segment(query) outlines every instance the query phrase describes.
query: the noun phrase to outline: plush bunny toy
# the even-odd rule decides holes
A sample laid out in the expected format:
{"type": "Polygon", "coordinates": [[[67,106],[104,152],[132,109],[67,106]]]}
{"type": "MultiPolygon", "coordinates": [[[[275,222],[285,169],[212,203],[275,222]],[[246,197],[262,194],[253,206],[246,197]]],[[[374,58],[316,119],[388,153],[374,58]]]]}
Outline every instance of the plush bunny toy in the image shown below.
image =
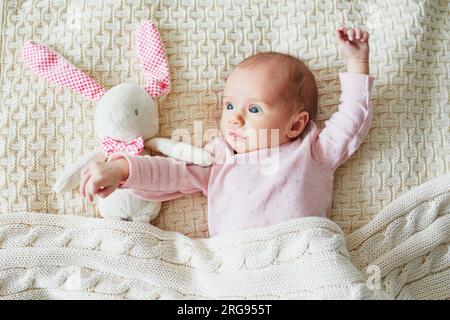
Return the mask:
{"type": "MultiPolygon", "coordinates": [[[[211,155],[204,150],[184,143],[161,138],[154,138],[158,131],[158,116],[157,107],[152,98],[162,96],[170,91],[170,75],[167,59],[163,45],[157,29],[152,22],[147,21],[140,24],[137,31],[137,53],[142,65],[145,76],[148,82],[145,89],[133,84],[119,84],[108,91],[56,53],[44,45],[31,41],[27,42],[22,49],[22,58],[26,65],[36,74],[73,90],[92,101],[97,102],[94,119],[96,132],[101,139],[102,146],[85,155],[74,164],[68,167],[58,178],[53,188],[55,192],[69,191],[80,185],[80,173],[83,167],[91,162],[107,161],[109,155],[115,152],[127,152],[134,155],[144,155],[149,154],[148,149],[163,153],[176,159],[204,166],[210,165],[212,161],[211,155]]],[[[161,206],[158,202],[145,201],[134,196],[125,189],[118,189],[105,198],[98,199],[99,211],[103,217],[146,222],[153,220],[158,214],[161,206]]]]}

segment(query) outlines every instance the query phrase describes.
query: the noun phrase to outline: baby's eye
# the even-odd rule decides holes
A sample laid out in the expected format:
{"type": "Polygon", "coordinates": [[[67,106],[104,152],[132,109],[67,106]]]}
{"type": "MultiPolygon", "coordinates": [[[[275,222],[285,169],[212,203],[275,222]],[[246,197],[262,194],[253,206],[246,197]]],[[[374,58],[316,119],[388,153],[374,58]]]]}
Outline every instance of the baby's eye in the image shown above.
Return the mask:
{"type": "Polygon", "coordinates": [[[136,110],[135,108],[134,112],[137,117],[139,113],[137,108],[136,110]]]}
{"type": "Polygon", "coordinates": [[[252,105],[249,107],[249,111],[252,113],[257,113],[262,111],[262,108],[260,106],[256,105],[252,105]]]}
{"type": "Polygon", "coordinates": [[[234,105],[233,107],[232,103],[228,103],[230,102],[226,103],[226,109],[229,110],[233,110],[234,109],[234,105]]]}

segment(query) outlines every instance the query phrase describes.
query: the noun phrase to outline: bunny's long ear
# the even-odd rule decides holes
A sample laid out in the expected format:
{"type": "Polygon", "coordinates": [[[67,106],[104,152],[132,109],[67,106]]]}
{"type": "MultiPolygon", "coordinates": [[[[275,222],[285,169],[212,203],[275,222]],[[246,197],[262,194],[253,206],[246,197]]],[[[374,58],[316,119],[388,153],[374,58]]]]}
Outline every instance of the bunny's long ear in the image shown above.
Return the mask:
{"type": "Polygon", "coordinates": [[[147,21],[140,24],[137,30],[136,36],[137,44],[137,53],[143,68],[144,75],[148,82],[144,89],[153,97],[157,97],[165,94],[170,91],[170,74],[168,62],[163,44],[156,27],[151,21],[147,21]]]}
{"type": "Polygon", "coordinates": [[[24,46],[21,51],[22,58],[25,64],[36,74],[46,79],[71,89],[92,101],[98,101],[106,92],[106,90],[83,72],[72,65],[63,58],[46,46],[29,40],[24,46]]]}

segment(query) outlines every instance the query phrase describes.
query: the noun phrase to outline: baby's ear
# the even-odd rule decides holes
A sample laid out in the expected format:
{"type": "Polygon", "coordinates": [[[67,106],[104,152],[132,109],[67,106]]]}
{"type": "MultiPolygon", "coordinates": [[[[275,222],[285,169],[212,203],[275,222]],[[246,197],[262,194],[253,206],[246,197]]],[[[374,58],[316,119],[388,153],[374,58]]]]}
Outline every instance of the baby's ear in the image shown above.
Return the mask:
{"type": "Polygon", "coordinates": [[[309,115],[307,111],[302,111],[298,113],[295,113],[291,118],[291,127],[288,132],[287,135],[290,139],[296,138],[301,135],[301,134],[306,127],[307,124],[309,119],[309,115]]]}
{"type": "Polygon", "coordinates": [[[145,90],[153,97],[158,97],[167,93],[170,91],[170,74],[168,62],[165,49],[156,26],[151,21],[147,21],[140,24],[137,30],[136,36],[137,46],[137,54],[143,67],[144,77],[148,80],[145,90]]]}
{"type": "Polygon", "coordinates": [[[24,62],[35,74],[58,84],[73,90],[92,101],[98,101],[106,92],[106,90],[82,71],[76,68],[55,52],[43,44],[39,44],[33,41],[29,41],[21,48],[21,55],[24,62]]]}

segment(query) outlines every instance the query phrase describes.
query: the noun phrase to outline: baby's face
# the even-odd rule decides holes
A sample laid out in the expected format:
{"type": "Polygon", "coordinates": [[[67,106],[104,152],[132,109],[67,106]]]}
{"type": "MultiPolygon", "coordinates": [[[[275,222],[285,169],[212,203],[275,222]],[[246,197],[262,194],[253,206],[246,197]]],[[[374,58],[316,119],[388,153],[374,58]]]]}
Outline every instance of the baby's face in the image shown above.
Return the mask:
{"type": "Polygon", "coordinates": [[[221,124],[222,133],[230,146],[238,153],[242,153],[270,147],[282,144],[290,140],[286,135],[289,128],[292,111],[283,101],[281,94],[284,79],[279,76],[280,72],[273,64],[261,64],[235,69],[226,82],[223,100],[223,110],[221,124]]]}

